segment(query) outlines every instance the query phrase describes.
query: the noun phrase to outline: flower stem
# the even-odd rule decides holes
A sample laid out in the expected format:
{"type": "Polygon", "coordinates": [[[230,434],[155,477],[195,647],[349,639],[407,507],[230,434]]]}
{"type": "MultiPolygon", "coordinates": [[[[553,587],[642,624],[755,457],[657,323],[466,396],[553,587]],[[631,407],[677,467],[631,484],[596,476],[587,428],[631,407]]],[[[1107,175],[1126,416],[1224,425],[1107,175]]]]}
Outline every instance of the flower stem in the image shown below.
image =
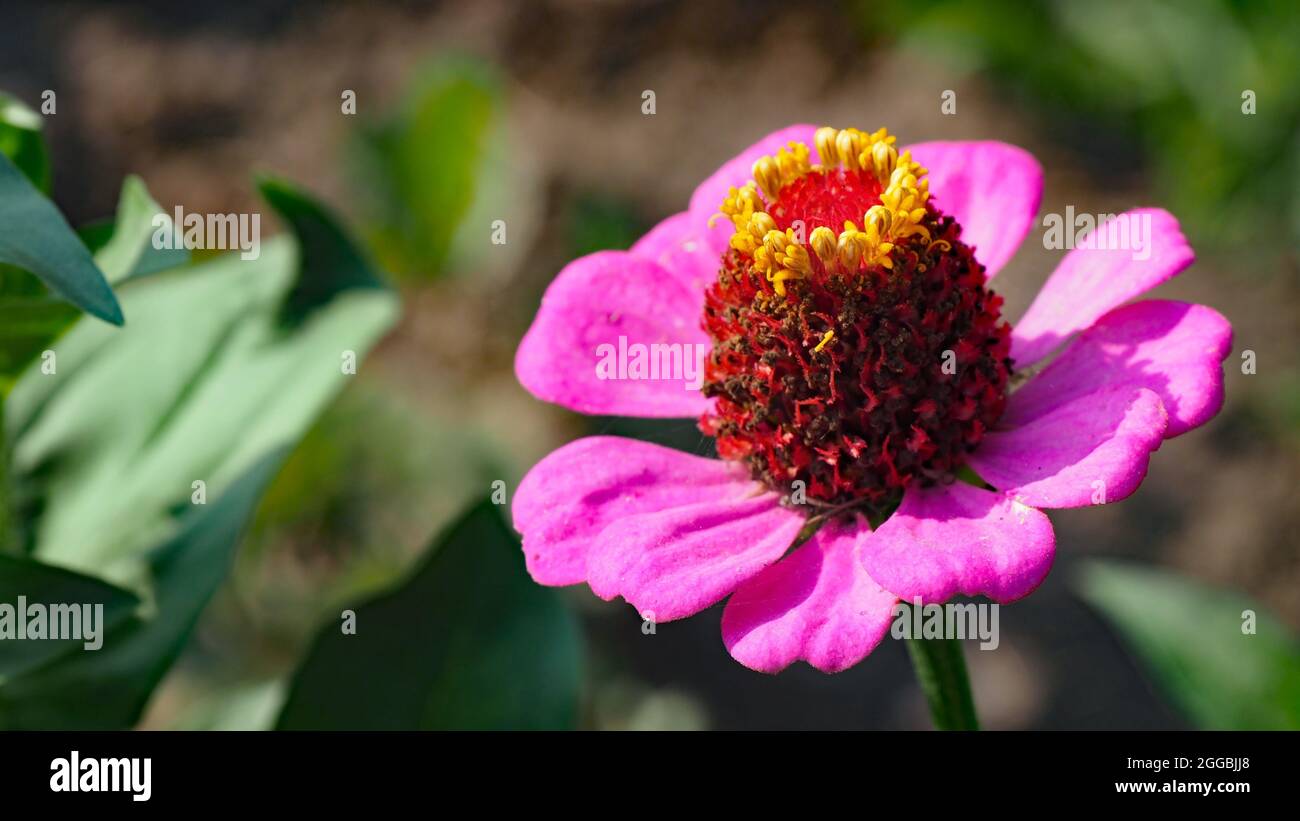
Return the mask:
{"type": "Polygon", "coordinates": [[[945,638],[940,639],[912,638],[905,641],[918,679],[925,694],[936,730],[978,730],[979,727],[969,683],[961,644],[957,639],[945,638]]]}

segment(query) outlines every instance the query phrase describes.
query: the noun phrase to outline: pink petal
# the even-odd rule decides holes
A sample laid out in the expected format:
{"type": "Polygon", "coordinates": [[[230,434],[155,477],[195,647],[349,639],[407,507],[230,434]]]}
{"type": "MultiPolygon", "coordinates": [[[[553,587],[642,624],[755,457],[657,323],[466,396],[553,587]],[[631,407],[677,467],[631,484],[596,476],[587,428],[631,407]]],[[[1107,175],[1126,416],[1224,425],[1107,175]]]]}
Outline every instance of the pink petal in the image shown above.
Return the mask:
{"type": "Polygon", "coordinates": [[[529,471],[516,490],[512,507],[514,528],[521,533],[528,571],[538,583],[550,585],[574,584],[585,580],[588,550],[607,526],[626,516],[657,512],[710,499],[722,501],[744,499],[753,495],[756,485],[737,464],[700,457],[657,445],[618,437],[589,437],[571,443],[551,453],[529,471]]]}
{"type": "Polygon", "coordinates": [[[914,159],[928,169],[932,201],[940,211],[955,218],[962,225],[962,240],[974,248],[976,257],[986,268],[989,280],[1010,260],[1033,225],[1040,204],[1043,184],[1041,167],[1031,154],[1016,146],[994,141],[978,142],[931,142],[910,146],[914,159]]]}
{"type": "Polygon", "coordinates": [[[666,418],[699,416],[710,406],[698,388],[699,366],[711,345],[700,324],[699,296],[653,262],[625,252],[607,251],[584,256],[565,267],[547,289],[538,312],[515,357],[516,377],[536,397],[583,413],[666,418]],[[628,378],[626,373],[611,370],[605,379],[597,369],[602,360],[630,362],[641,345],[647,353],[654,344],[676,345],[677,365],[669,370],[669,378],[628,378]]]}
{"type": "Polygon", "coordinates": [[[1150,300],[1112,310],[1086,331],[1043,371],[1011,395],[1002,425],[1022,425],[1109,384],[1148,388],[1159,395],[1169,416],[1165,437],[1174,437],[1204,423],[1215,415],[1223,403],[1223,373],[1221,363],[1232,348],[1232,327],[1221,314],[1205,306],[1172,301],[1150,300]]]}
{"type": "Polygon", "coordinates": [[[683,211],[666,218],[659,223],[632,246],[629,253],[653,261],[685,285],[698,299],[698,308],[694,313],[697,317],[703,314],[704,292],[715,279],[720,266],[720,256],[702,239],[699,227],[689,211],[683,211]]]}
{"type": "Polygon", "coordinates": [[[697,504],[624,517],[603,530],[588,554],[588,581],[595,594],[608,600],[621,595],[646,618],[660,623],[689,616],[716,603],[785,553],[805,523],[804,517],[779,505],[775,493],[765,493],[745,499],[725,498],[703,500],[697,504]]]}
{"type": "Polygon", "coordinates": [[[871,537],[866,523],[855,526],[828,523],[796,550],[740,586],[725,607],[721,622],[724,642],[731,655],[750,669],[773,674],[802,659],[823,672],[837,672],[857,664],[879,644],[891,625],[897,598],[872,581],[859,561],[857,543],[871,537]]]}
{"type": "Polygon", "coordinates": [[[724,164],[696,188],[690,200],[690,213],[705,236],[706,242],[717,258],[726,250],[734,229],[730,221],[720,216],[710,231],[706,226],[712,215],[716,214],[731,187],[741,187],[752,178],[752,166],[761,156],[774,155],[791,141],[802,142],[815,152],[815,126],[802,124],[787,127],[767,135],[724,164]]]}
{"type": "Polygon", "coordinates": [[[1048,516],[1007,496],[961,482],[907,490],[899,507],[862,546],[862,560],[868,574],[887,590],[908,602],[919,598],[923,604],[941,603],[955,595],[984,595],[1002,604],[1016,600],[1033,591],[1046,577],[1054,558],[1054,535],[1048,516]]]}
{"type": "Polygon", "coordinates": [[[1069,336],[1090,326],[1105,313],[1180,273],[1194,261],[1194,255],[1173,216],[1161,209],[1135,209],[1105,223],[1089,235],[1114,245],[1107,237],[1110,231],[1129,231],[1145,238],[1149,228],[1149,243],[1141,250],[1075,248],[1067,253],[1019,322],[1013,326],[1011,355],[1018,368],[1028,366],[1054,350],[1069,336]]]}
{"type": "Polygon", "coordinates": [[[1160,447],[1168,417],[1157,393],[1122,383],[1100,389],[1049,412],[1020,427],[988,434],[967,461],[982,479],[1028,505],[1044,507],[1073,507],[1118,501],[1134,492],[1145,475],[1150,453],[1160,447]]]}

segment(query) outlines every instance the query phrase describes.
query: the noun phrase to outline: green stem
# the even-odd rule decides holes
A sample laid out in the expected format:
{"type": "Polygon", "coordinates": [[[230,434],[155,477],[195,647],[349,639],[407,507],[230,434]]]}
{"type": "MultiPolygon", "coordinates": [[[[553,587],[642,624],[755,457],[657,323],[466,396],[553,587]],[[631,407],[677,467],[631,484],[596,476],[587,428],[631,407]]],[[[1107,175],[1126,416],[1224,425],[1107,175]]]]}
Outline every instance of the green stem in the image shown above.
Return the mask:
{"type": "Polygon", "coordinates": [[[927,699],[935,727],[940,730],[978,730],[979,727],[965,665],[961,643],[956,639],[935,639],[918,638],[905,640],[918,679],[927,699]]]}

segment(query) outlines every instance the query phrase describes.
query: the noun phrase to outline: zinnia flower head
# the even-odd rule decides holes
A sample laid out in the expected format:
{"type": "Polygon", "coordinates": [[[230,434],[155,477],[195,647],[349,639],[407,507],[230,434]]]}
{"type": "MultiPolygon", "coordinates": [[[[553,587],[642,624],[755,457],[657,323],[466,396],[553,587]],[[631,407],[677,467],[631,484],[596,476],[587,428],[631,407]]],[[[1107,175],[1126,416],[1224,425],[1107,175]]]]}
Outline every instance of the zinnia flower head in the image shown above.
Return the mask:
{"type": "Polygon", "coordinates": [[[602,599],[625,598],[647,619],[662,622],[691,615],[729,597],[721,620],[724,645],[746,667],[773,673],[801,659],[824,671],[839,671],[863,659],[887,634],[898,600],[940,603],[958,594],[1011,603],[1037,588],[1052,566],[1055,536],[1041,509],[1117,502],[1136,490],[1159,443],[1211,419],[1222,404],[1222,361],[1231,347],[1231,326],[1208,306],[1134,298],[1187,268],[1194,257],[1171,214],[1143,208],[1116,217],[1068,253],[1014,328],[1001,315],[1002,300],[988,286],[1033,225],[1041,194],[1041,169],[1026,151],[998,142],[938,142],[899,148],[889,133],[792,126],[760,140],[699,185],[687,210],[666,219],[626,252],[599,252],[572,262],[553,281],[515,359],[518,378],[535,396],[584,413],[699,420],[700,431],[716,439],[718,460],[618,437],[583,438],[549,455],[529,472],[514,495],[513,515],[532,577],[547,586],[586,582],[602,599]],[[642,367],[602,367],[603,356],[633,350],[642,367]],[[1141,225],[1144,248],[1116,247],[1105,236],[1136,236],[1141,225]],[[692,351],[703,353],[703,374],[691,379],[692,351]]]}

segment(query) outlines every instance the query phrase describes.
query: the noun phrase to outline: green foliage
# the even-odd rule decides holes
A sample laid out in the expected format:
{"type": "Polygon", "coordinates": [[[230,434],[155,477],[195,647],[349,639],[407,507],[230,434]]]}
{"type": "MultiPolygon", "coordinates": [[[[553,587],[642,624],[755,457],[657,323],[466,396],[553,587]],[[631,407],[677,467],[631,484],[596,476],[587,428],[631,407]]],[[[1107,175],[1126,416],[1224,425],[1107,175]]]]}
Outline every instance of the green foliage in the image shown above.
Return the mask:
{"type": "MultiPolygon", "coordinates": [[[[39,642],[38,650],[6,651],[0,667],[0,727],[123,728],[137,722],[151,693],[183,648],[203,608],[225,578],[243,529],[285,454],[347,378],[345,356],[359,358],[396,318],[397,301],[326,209],[286,183],[267,181],[262,192],[297,235],[264,243],[256,260],[229,253],[196,267],[170,271],[126,286],[123,298],[137,321],[116,334],[102,324],[81,320],[58,342],[55,372],[28,371],[5,403],[13,482],[28,555],[5,559],[13,584],[51,601],[104,602],[109,629],[100,650],[83,651],[64,642],[39,642]],[[195,479],[206,482],[204,504],[192,504],[195,479]]],[[[92,232],[104,267],[118,283],[188,258],[155,250],[149,242],[158,208],[138,180],[127,180],[114,230],[92,232]]]]}
{"type": "Polygon", "coordinates": [[[122,314],[103,273],[53,204],[37,188],[48,187],[48,167],[41,138],[39,116],[7,97],[0,95],[0,398],[6,394],[23,369],[79,317],[78,307],[121,325],[122,314]],[[50,291],[66,296],[65,302],[50,291]]]}
{"type": "Polygon", "coordinates": [[[190,260],[190,252],[184,248],[156,248],[153,239],[159,230],[172,230],[173,223],[149,193],[143,181],[134,174],[124,180],[115,219],[101,227],[82,230],[82,237],[93,252],[95,261],[111,285],[116,286],[131,278],[142,276],[186,265],[190,260]]]}
{"type": "Polygon", "coordinates": [[[405,583],[390,593],[354,607],[356,634],[344,635],[341,620],[332,620],[323,627],[293,683],[278,724],[281,729],[551,729],[572,727],[576,721],[582,652],[576,623],[554,590],[538,586],[527,576],[519,543],[494,506],[485,501],[475,506],[431,546],[423,563],[405,583]]]}
{"type": "Polygon", "coordinates": [[[438,419],[426,406],[406,396],[385,374],[374,374],[343,394],[318,420],[287,461],[267,493],[240,559],[241,584],[273,586],[266,594],[277,602],[269,632],[306,638],[313,634],[324,612],[335,612],[338,601],[359,599],[389,586],[409,568],[411,549],[425,544],[431,534],[453,519],[495,478],[518,476],[519,468],[493,445],[489,435],[466,424],[438,419]],[[313,562],[310,581],[260,572],[275,562],[286,546],[310,544],[313,556],[329,560],[313,562]]]}
{"type": "MultiPolygon", "coordinates": [[[[24,369],[43,351],[51,348],[53,343],[81,314],[75,307],[54,297],[38,279],[16,267],[0,265],[0,397],[5,394],[24,369]]],[[[189,255],[185,250],[157,250],[152,243],[154,217],[159,213],[159,207],[138,177],[130,176],[124,182],[116,219],[78,231],[82,240],[93,254],[93,259],[110,285],[117,285],[128,279],[188,263],[189,255]]]]}
{"type": "Polygon", "coordinates": [[[169,728],[180,730],[205,730],[242,731],[267,730],[273,726],[284,697],[283,682],[276,680],[259,680],[244,682],[219,681],[213,692],[205,696],[199,696],[193,704],[188,706],[169,728]]]}
{"type": "MultiPolygon", "coordinates": [[[[0,153],[0,263],[35,274],[54,293],[90,314],[115,325],[123,324],[123,314],[108,283],[84,245],[57,209],[4,153],[0,153]]],[[[26,311],[6,298],[3,310],[15,317],[22,317],[26,311]]],[[[0,279],[7,293],[10,289],[8,283],[17,273],[9,269],[0,272],[0,279]]]]}
{"type": "MultiPolygon", "coordinates": [[[[227,574],[240,535],[265,486],[283,458],[283,451],[265,454],[227,488],[222,497],[209,505],[197,506],[181,517],[176,533],[146,555],[148,607],[124,619],[118,618],[106,635],[103,647],[93,651],[70,649],[42,665],[0,682],[0,727],[12,729],[126,729],[136,724],[154,688],[178,656],[202,611],[227,574]]],[[[121,603],[130,593],[115,590],[97,594],[121,603]]],[[[67,584],[59,588],[59,597],[87,595],[67,584]]],[[[95,583],[81,576],[75,580],[83,589],[95,583]]],[[[46,567],[33,573],[52,575],[59,572],[46,567]]],[[[86,601],[94,599],[68,598],[63,601],[86,601]]],[[[114,612],[121,613],[124,606],[119,603],[114,612]]]]}
{"type": "Polygon", "coordinates": [[[41,282],[26,272],[16,267],[0,264],[0,397],[5,396],[19,376],[43,351],[81,315],[74,306],[52,296],[41,282]]]}
{"type": "Polygon", "coordinates": [[[641,223],[627,206],[615,200],[590,196],[581,196],[575,201],[571,214],[569,230],[569,245],[570,255],[575,258],[601,250],[614,249],[623,250],[628,248],[650,227],[641,223]]]}
{"type": "Polygon", "coordinates": [[[470,61],[438,64],[416,85],[396,114],[361,130],[353,146],[360,177],[358,186],[368,218],[368,231],[383,267],[404,278],[430,278],[442,273],[451,252],[457,228],[474,203],[500,105],[498,84],[486,69],[470,61]]]}
{"type": "Polygon", "coordinates": [[[301,256],[300,266],[312,275],[300,277],[282,304],[280,319],[287,324],[296,326],[310,318],[313,312],[328,304],[337,294],[355,289],[372,290],[385,290],[386,286],[362,251],[347,237],[338,221],[317,201],[285,181],[267,178],[258,186],[265,199],[292,227],[298,239],[301,256]]]}
{"type": "MultiPolygon", "coordinates": [[[[38,115],[16,100],[0,92],[0,403],[4,400],[21,371],[77,318],[77,305],[120,326],[124,318],[105,278],[57,209],[46,197],[50,182],[50,171],[38,115]],[[64,301],[51,294],[51,289],[69,300],[64,301]]],[[[0,446],[0,547],[8,551],[14,537],[6,450],[0,446]]],[[[0,404],[0,421],[5,417],[0,404]]]]}
{"type": "Polygon", "coordinates": [[[859,4],[863,31],[896,35],[920,54],[992,77],[1039,110],[1042,126],[1055,139],[1080,149],[1116,174],[1148,163],[1155,172],[1159,201],[1195,227],[1198,237],[1225,245],[1261,237],[1283,247],[1280,236],[1300,237],[1300,201],[1293,195],[1300,168],[1300,145],[1294,138],[1300,122],[1300,18],[1290,0],[1171,2],[1136,3],[1119,0],[1072,4],[1038,0],[941,0],[919,6],[914,3],[859,4]],[[1243,112],[1244,92],[1255,92],[1255,113],[1243,112]],[[1132,159],[1127,145],[1136,146],[1141,156],[1132,159]],[[1128,144],[1116,143],[1116,134],[1128,137],[1128,144]]]}
{"type": "MultiPolygon", "coordinates": [[[[0,602],[17,608],[21,596],[26,604],[57,605],[77,604],[102,605],[103,621],[100,631],[113,629],[132,614],[140,603],[139,599],[133,594],[97,579],[40,563],[28,558],[0,554],[0,602]]],[[[17,637],[16,641],[5,640],[0,658],[0,681],[6,680],[58,657],[73,654],[83,649],[83,639],[53,638],[31,641],[17,637]]]]}
{"type": "MultiPolygon", "coordinates": [[[[125,180],[115,219],[73,232],[47,198],[49,169],[36,115],[6,97],[0,100],[0,379],[4,380],[5,481],[1,483],[0,601],[103,605],[102,647],[86,651],[82,639],[6,642],[0,655],[0,728],[119,729],[136,725],[156,687],[182,653],[205,607],[228,576],[244,530],[289,451],[354,371],[354,365],[397,318],[398,299],[327,209],[285,181],[265,180],[259,190],[294,234],[264,242],[253,260],[230,252],[193,265],[188,251],[155,248],[154,236],[171,225],[138,177],[125,180]],[[97,317],[121,324],[124,307],[131,326],[117,332],[51,297],[51,291],[97,317]],[[56,354],[46,370],[30,366],[44,349],[56,354]]],[[[424,564],[401,589],[359,607],[362,629],[342,655],[328,628],[303,666],[279,722],[288,727],[307,714],[312,726],[563,727],[576,723],[581,652],[576,623],[555,592],[534,585],[524,570],[519,544],[494,506],[478,505],[431,549],[424,564]],[[356,670],[377,670],[382,687],[356,681],[356,670]]],[[[477,202],[479,169],[500,143],[491,133],[499,95],[492,78],[465,63],[435,70],[399,114],[359,139],[379,196],[372,204],[379,252],[404,274],[437,274],[447,266],[460,224],[477,202]]],[[[245,690],[238,704],[219,698],[189,719],[200,727],[257,724],[279,700],[277,683],[245,690]]]]}
{"type": "Polygon", "coordinates": [[[40,115],[12,96],[0,92],[0,154],[7,156],[37,190],[48,195],[50,190],[51,176],[48,156],[41,133],[42,123],[40,115]]]}
{"type": "Polygon", "coordinates": [[[1197,726],[1208,729],[1300,729],[1300,646],[1286,628],[1244,596],[1213,589],[1159,570],[1096,560],[1085,565],[1079,588],[1084,599],[1099,610],[1117,629],[1159,685],[1197,726]],[[1254,634],[1244,630],[1248,612],[1254,615],[1254,634]]]}
{"type": "Polygon", "coordinates": [[[326,212],[280,182],[263,186],[272,205],[285,205],[284,219],[300,234],[298,242],[284,236],[263,242],[259,258],[247,260],[232,252],[187,269],[156,275],[124,287],[122,298],[133,318],[131,330],[117,334],[100,324],[80,320],[59,342],[57,376],[29,372],[8,397],[6,427],[12,455],[13,495],[28,527],[23,544],[36,558],[125,582],[138,571],[142,551],[175,532],[177,513],[189,505],[194,481],[204,481],[209,496],[218,496],[267,452],[294,444],[348,378],[342,366],[350,353],[359,359],[397,317],[397,297],[373,276],[358,288],[358,252],[340,230],[328,227],[326,212]]]}

